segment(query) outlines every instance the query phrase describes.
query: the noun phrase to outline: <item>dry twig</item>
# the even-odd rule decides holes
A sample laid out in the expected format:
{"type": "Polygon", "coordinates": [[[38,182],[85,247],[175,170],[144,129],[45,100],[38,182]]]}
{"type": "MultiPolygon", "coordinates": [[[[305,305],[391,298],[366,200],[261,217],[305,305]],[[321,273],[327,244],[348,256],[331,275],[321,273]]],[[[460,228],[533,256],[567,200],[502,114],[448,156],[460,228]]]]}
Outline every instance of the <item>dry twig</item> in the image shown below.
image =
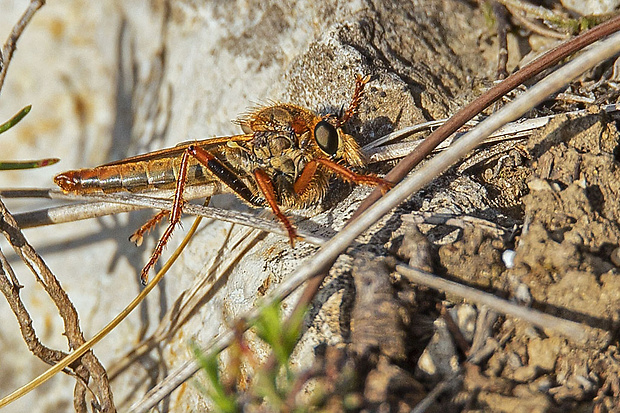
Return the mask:
{"type": "Polygon", "coordinates": [[[17,41],[36,12],[40,8],[45,4],[45,0],[31,0],[31,1],[27,9],[13,28],[9,36],[2,49],[0,57],[0,94],[2,89],[7,72],[14,52],[16,48],[17,41]]]}
{"type": "MultiPolygon", "coordinates": [[[[0,197],[10,198],[41,197],[55,199],[87,202],[48,208],[24,213],[16,214],[15,218],[22,229],[39,226],[62,223],[149,208],[164,210],[169,210],[172,206],[172,201],[165,199],[167,192],[158,192],[157,197],[135,194],[97,194],[77,195],[65,194],[57,190],[0,190],[0,197]]],[[[278,234],[288,238],[288,234],[279,223],[269,219],[265,219],[251,213],[240,212],[187,203],[183,207],[183,213],[248,226],[263,231],[278,234]]],[[[321,245],[325,240],[325,236],[316,235],[300,227],[298,233],[303,241],[315,245],[321,245]]],[[[190,200],[199,197],[210,196],[214,193],[211,188],[206,192],[201,188],[188,188],[185,199],[190,200]]],[[[321,228],[323,233],[330,233],[326,228],[321,228]]]]}
{"type": "Polygon", "coordinates": [[[396,266],[396,271],[413,283],[433,288],[447,293],[456,295],[479,305],[484,305],[499,313],[512,316],[528,322],[533,325],[561,334],[573,340],[578,343],[585,343],[590,335],[582,324],[556,317],[527,307],[523,307],[479,290],[450,281],[444,279],[435,275],[401,264],[396,266]]]}
{"type": "Polygon", "coordinates": [[[153,279],[127,307],[120,312],[115,318],[89,340],[85,342],[64,358],[52,367],[26,385],[0,400],[0,408],[9,404],[26,394],[37,386],[48,380],[63,369],[89,354],[92,347],[101,340],[136,308],[157,284],[179,256],[195,232],[202,218],[197,217],[194,222],[188,233],[179,246],[153,279]]]}
{"type": "Polygon", "coordinates": [[[46,363],[50,364],[54,364],[66,356],[64,352],[52,349],[43,345],[40,341],[32,325],[32,320],[20,297],[20,290],[22,287],[19,283],[10,265],[0,250],[0,289],[4,295],[11,309],[16,316],[24,341],[27,345],[29,350],[37,357],[46,363]]]}

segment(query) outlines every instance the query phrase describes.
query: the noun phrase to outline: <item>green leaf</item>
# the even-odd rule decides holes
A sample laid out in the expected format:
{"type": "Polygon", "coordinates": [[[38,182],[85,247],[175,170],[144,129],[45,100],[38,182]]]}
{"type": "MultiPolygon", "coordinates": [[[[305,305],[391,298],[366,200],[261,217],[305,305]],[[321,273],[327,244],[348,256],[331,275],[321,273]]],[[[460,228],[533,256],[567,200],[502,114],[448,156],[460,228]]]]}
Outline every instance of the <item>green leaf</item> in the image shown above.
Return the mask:
{"type": "Polygon", "coordinates": [[[283,322],[281,318],[280,303],[273,303],[273,304],[263,307],[259,316],[254,325],[255,326],[257,335],[271,347],[280,365],[286,365],[290,356],[290,355],[283,341],[285,335],[284,330],[283,322]]]}
{"type": "Polygon", "coordinates": [[[236,401],[233,395],[229,395],[220,379],[218,359],[217,360],[218,355],[216,354],[205,355],[196,344],[191,343],[192,350],[202,369],[206,373],[212,388],[206,391],[207,395],[213,402],[216,410],[226,413],[235,413],[240,411],[236,401]]]}
{"type": "Polygon", "coordinates": [[[301,332],[304,319],[307,312],[307,307],[302,308],[297,308],[294,313],[292,313],[286,325],[283,329],[283,334],[282,341],[290,357],[299,339],[301,332]]]}
{"type": "Polygon", "coordinates": [[[47,166],[52,165],[58,162],[60,160],[57,158],[48,158],[39,160],[19,161],[0,161],[0,170],[17,170],[38,168],[47,166]]]}
{"type": "Polygon", "coordinates": [[[6,131],[14,126],[29,113],[31,109],[31,105],[28,105],[19,111],[19,112],[6,122],[0,125],[0,134],[6,131]]]}

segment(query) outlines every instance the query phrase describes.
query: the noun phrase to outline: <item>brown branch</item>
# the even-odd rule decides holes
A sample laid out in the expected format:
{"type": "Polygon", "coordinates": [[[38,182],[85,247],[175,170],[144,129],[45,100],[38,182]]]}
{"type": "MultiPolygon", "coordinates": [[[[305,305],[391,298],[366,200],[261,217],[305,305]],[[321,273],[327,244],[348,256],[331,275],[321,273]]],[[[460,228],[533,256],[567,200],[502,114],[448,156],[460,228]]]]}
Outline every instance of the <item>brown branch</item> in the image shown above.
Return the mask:
{"type": "Polygon", "coordinates": [[[59,361],[67,355],[64,352],[51,349],[43,345],[38,338],[32,324],[32,320],[19,295],[22,286],[18,284],[12,269],[1,250],[0,252],[0,288],[17,319],[24,341],[27,345],[29,350],[37,357],[46,363],[52,365],[59,361]]]}
{"type": "MultiPolygon", "coordinates": [[[[406,157],[385,176],[387,180],[393,182],[399,182],[444,140],[479,113],[511,90],[577,51],[610,34],[620,30],[620,15],[558,46],[524,67],[485,93],[451,117],[447,122],[432,133],[410,154],[406,157]]],[[[375,190],[360,206],[354,217],[358,216],[381,196],[381,191],[375,190]]]]}
{"type": "MultiPolygon", "coordinates": [[[[71,349],[75,349],[85,342],[83,334],[79,326],[79,318],[74,306],[56,278],[40,256],[28,242],[17,225],[15,220],[0,200],[0,230],[18,255],[30,269],[38,282],[40,282],[56,306],[63,321],[66,336],[71,349]]],[[[87,352],[80,360],[81,365],[73,366],[76,373],[79,378],[74,395],[82,398],[74,398],[74,406],[77,411],[86,411],[86,390],[83,383],[88,383],[89,377],[93,379],[99,393],[99,402],[101,410],[105,412],[115,412],[112,395],[105,370],[92,352],[87,352]]]]}
{"type": "MultiPolygon", "coordinates": [[[[0,288],[17,319],[23,338],[27,345],[29,350],[37,357],[49,365],[54,365],[68,355],[62,351],[52,349],[42,344],[37,336],[32,324],[32,320],[19,295],[20,290],[23,286],[19,284],[12,268],[2,252],[0,250],[0,288]]],[[[86,384],[82,378],[89,374],[82,365],[78,365],[75,371],[64,369],[65,373],[70,374],[83,384],[83,386],[76,386],[76,394],[78,387],[82,393],[86,391],[86,384]]],[[[86,412],[85,396],[73,397],[78,404],[75,411],[82,412],[86,412]]]]}
{"type": "Polygon", "coordinates": [[[0,94],[2,89],[8,68],[15,50],[17,41],[36,12],[39,9],[45,4],[45,0],[31,0],[31,1],[27,9],[13,28],[9,36],[2,49],[0,56],[0,94]]]}

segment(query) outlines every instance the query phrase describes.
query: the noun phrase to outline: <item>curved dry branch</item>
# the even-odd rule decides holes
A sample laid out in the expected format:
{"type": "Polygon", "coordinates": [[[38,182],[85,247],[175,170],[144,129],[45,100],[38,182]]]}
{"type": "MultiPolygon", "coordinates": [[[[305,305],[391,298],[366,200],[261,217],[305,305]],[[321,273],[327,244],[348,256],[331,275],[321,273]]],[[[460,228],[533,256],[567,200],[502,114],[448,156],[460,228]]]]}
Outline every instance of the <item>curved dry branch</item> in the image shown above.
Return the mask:
{"type": "Polygon", "coordinates": [[[33,17],[37,10],[41,8],[45,4],[45,0],[31,0],[31,1],[27,9],[13,28],[9,36],[2,49],[2,52],[0,56],[0,93],[1,93],[4,82],[13,54],[16,49],[16,45],[19,38],[33,17]]]}

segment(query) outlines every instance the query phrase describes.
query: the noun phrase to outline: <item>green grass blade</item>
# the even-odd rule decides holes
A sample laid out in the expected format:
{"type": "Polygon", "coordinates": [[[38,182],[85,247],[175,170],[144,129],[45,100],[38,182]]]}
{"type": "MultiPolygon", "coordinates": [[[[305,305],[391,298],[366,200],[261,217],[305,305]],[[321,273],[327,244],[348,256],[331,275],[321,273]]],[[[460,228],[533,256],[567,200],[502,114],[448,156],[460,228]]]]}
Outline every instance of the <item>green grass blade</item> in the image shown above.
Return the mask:
{"type": "Polygon", "coordinates": [[[47,158],[39,160],[19,161],[0,161],[0,170],[13,170],[30,169],[43,167],[55,164],[60,160],[57,158],[47,158]]]}
{"type": "Polygon", "coordinates": [[[28,105],[19,111],[19,112],[6,122],[0,125],[0,134],[6,131],[14,126],[29,113],[31,109],[31,105],[28,105]]]}

